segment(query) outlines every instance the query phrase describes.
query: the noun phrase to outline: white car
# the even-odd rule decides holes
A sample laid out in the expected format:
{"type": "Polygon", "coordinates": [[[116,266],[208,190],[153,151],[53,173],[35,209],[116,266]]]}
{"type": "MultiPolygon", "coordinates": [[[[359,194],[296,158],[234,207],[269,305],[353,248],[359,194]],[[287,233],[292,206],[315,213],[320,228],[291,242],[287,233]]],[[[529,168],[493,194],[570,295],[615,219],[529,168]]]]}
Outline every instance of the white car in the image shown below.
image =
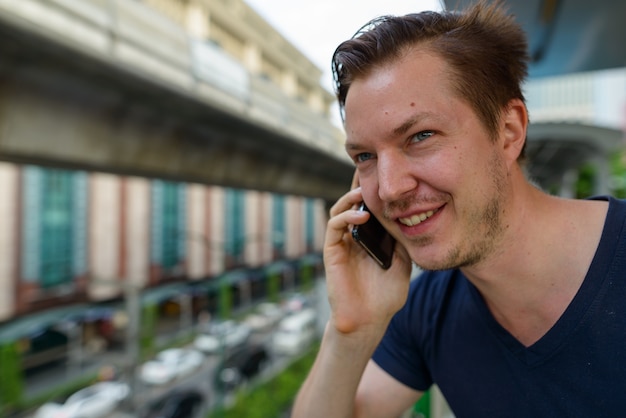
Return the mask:
{"type": "Polygon", "coordinates": [[[253,331],[265,331],[274,326],[284,317],[285,313],[278,304],[267,302],[263,302],[258,305],[255,312],[247,316],[244,321],[244,324],[248,325],[253,331]]]}
{"type": "Polygon", "coordinates": [[[284,303],[286,309],[288,313],[296,313],[308,308],[312,306],[307,296],[303,294],[299,293],[295,293],[288,297],[284,303]]]}
{"type": "Polygon", "coordinates": [[[140,377],[143,382],[153,385],[163,385],[185,375],[189,374],[200,367],[203,363],[204,357],[199,351],[185,348],[171,348],[158,353],[154,359],[143,364],[140,370],[140,377]]]}
{"type": "Polygon", "coordinates": [[[130,393],[130,388],[126,383],[118,382],[100,382],[82,389],[69,396],[63,404],[49,402],[42,405],[36,412],[33,418],[99,418],[107,416],[115,410],[121,401],[125,399],[130,393]]]}
{"type": "Polygon", "coordinates": [[[310,346],[317,336],[316,326],[317,318],[317,312],[311,308],[307,308],[297,313],[292,314],[282,319],[272,337],[272,347],[275,353],[281,354],[292,355],[298,354],[310,346]]]}
{"type": "Polygon", "coordinates": [[[215,353],[219,351],[220,347],[227,349],[238,346],[246,342],[249,338],[251,333],[251,329],[248,325],[231,320],[217,322],[212,324],[203,332],[202,332],[195,338],[194,343],[195,348],[205,353],[215,353]]]}

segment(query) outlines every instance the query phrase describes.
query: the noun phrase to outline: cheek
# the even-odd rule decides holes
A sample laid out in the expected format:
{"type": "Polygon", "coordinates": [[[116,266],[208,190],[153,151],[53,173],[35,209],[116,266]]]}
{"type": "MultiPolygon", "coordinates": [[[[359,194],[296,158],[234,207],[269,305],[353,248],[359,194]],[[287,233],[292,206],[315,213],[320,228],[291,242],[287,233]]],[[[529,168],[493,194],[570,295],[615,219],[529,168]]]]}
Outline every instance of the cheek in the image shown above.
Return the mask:
{"type": "Polygon", "coordinates": [[[455,185],[460,184],[466,181],[468,176],[468,160],[461,153],[453,152],[445,153],[441,152],[435,157],[415,163],[419,168],[420,176],[423,182],[426,182],[435,188],[443,190],[456,187],[455,185]]]}
{"type": "Polygon", "coordinates": [[[360,181],[360,184],[364,201],[370,209],[375,211],[380,205],[380,199],[378,195],[378,184],[376,180],[372,178],[367,178],[360,181]]]}

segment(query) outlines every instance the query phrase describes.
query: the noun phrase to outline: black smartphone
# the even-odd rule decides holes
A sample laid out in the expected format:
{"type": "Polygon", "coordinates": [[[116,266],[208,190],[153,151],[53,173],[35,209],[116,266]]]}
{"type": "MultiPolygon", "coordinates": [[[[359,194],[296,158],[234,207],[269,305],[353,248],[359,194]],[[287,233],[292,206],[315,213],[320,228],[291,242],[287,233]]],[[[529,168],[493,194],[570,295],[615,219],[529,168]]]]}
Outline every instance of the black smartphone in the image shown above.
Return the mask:
{"type": "Polygon", "coordinates": [[[365,224],[355,225],[352,230],[353,239],[362,246],[371,257],[384,269],[388,269],[391,265],[392,258],[395,244],[395,240],[384,228],[369,210],[363,202],[359,209],[370,212],[370,216],[368,220],[365,224]]]}

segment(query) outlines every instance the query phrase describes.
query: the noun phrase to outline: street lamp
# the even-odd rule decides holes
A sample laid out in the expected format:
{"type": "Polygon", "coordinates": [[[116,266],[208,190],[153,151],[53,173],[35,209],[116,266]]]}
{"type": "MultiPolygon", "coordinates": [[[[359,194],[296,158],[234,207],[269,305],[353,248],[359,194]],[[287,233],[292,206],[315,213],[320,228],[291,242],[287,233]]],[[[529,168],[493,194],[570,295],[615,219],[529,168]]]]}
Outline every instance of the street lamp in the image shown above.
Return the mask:
{"type": "Polygon", "coordinates": [[[130,393],[125,402],[132,412],[135,410],[136,393],[137,389],[136,369],[139,361],[139,333],[141,320],[140,285],[126,281],[119,281],[103,279],[95,279],[90,282],[98,286],[103,286],[121,288],[124,296],[125,312],[125,319],[120,321],[120,316],[115,318],[118,323],[126,328],[125,337],[125,361],[123,367],[130,389],[130,393]]]}
{"type": "Polygon", "coordinates": [[[70,354],[67,369],[67,373],[68,377],[74,376],[79,374],[83,362],[82,337],[82,329],[78,322],[70,319],[66,319],[58,323],[57,327],[69,337],[70,342],[69,347],[70,354]]]}

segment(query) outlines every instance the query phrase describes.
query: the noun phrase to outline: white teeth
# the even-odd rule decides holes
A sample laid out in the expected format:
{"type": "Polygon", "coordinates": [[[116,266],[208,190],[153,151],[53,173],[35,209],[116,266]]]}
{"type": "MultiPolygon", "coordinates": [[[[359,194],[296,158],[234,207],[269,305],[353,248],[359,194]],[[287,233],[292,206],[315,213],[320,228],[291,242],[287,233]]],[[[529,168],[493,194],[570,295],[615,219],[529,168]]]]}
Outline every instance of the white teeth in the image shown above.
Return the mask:
{"type": "Polygon", "coordinates": [[[419,214],[414,215],[409,218],[401,218],[400,217],[399,222],[407,226],[413,226],[418,224],[432,216],[435,212],[431,210],[426,212],[419,214]]]}

